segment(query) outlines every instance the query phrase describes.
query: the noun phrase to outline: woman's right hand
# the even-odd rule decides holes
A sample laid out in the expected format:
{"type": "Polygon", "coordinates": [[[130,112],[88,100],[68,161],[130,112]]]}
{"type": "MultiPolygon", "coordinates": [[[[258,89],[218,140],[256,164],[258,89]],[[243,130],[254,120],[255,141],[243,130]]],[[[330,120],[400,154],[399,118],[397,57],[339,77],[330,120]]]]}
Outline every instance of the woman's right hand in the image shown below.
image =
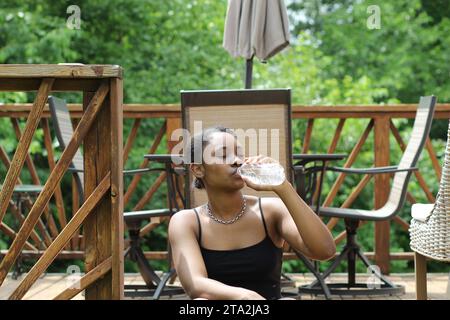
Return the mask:
{"type": "Polygon", "coordinates": [[[266,300],[266,299],[254,291],[246,289],[242,289],[242,292],[240,298],[239,296],[239,300],[266,300]]]}

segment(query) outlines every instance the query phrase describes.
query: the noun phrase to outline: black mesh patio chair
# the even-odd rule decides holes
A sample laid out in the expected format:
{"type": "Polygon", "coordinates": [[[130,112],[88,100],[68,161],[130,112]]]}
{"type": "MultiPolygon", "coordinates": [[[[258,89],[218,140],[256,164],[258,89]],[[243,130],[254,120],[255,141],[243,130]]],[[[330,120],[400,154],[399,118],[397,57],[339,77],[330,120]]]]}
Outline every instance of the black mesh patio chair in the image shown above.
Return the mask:
{"type": "MultiPolygon", "coordinates": [[[[172,268],[161,277],[157,275],[147,260],[141,247],[140,229],[144,221],[162,217],[168,217],[177,212],[176,208],[165,209],[147,210],[128,212],[124,212],[124,220],[128,229],[130,247],[125,251],[124,255],[137,263],[139,271],[146,285],[125,285],[125,296],[150,296],[154,299],[158,299],[163,295],[172,295],[185,293],[181,287],[167,285],[168,280],[174,277],[176,271],[172,268]]],[[[73,135],[73,128],[68,108],[65,100],[53,96],[49,96],[48,101],[56,136],[61,149],[65,149],[70,140],[73,135]]],[[[84,201],[84,170],[83,157],[79,149],[77,151],[68,170],[72,173],[75,180],[79,196],[80,206],[84,201]]],[[[167,168],[143,168],[145,169],[123,170],[124,175],[132,175],[164,170],[167,168]]]]}
{"type": "MultiPolygon", "coordinates": [[[[437,98],[433,96],[421,97],[410,139],[398,166],[391,166],[363,169],[327,167],[327,170],[352,174],[384,174],[395,173],[388,200],[382,208],[374,210],[326,207],[321,207],[319,215],[325,217],[344,218],[346,230],[346,243],[343,250],[328,269],[323,274],[323,278],[328,277],[340,264],[346,258],[348,263],[348,283],[333,283],[327,284],[332,294],[345,295],[359,295],[400,294],[404,293],[404,287],[394,284],[373,267],[372,263],[364,255],[356,241],[357,230],[360,221],[387,221],[394,217],[404,205],[408,184],[412,171],[417,170],[416,166],[425,143],[430,131],[437,98]],[[375,277],[379,279],[380,285],[369,286],[365,283],[356,283],[356,257],[360,258],[367,268],[372,271],[375,277]]],[[[316,281],[308,285],[299,287],[299,292],[304,293],[322,294],[321,289],[316,281]]]]}

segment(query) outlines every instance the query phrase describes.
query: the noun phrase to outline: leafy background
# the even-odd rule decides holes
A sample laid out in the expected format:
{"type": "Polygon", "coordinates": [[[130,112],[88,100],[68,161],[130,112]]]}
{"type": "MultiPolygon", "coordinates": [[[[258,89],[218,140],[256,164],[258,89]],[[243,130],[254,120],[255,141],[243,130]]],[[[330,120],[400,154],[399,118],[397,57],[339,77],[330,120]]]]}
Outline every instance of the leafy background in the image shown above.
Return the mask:
{"type": "MultiPolygon", "coordinates": [[[[190,89],[222,89],[243,88],[244,60],[231,58],[221,46],[227,3],[223,0],[180,0],[158,1],[124,0],[81,0],[75,2],[81,9],[81,30],[72,30],[66,27],[67,9],[74,1],[38,1],[0,0],[0,63],[49,63],[76,62],[88,64],[119,64],[125,69],[124,103],[179,103],[179,91],[190,89]]],[[[291,46],[266,63],[254,62],[254,88],[291,87],[293,104],[315,105],[417,103],[420,96],[435,94],[441,103],[449,102],[450,3],[446,0],[389,0],[385,1],[345,0],[314,0],[292,1],[287,0],[291,31],[291,46]],[[369,30],[366,25],[368,5],[378,5],[381,11],[381,29],[369,30]]],[[[162,124],[162,118],[143,122],[126,166],[132,169],[139,164],[162,124]]],[[[338,121],[322,119],[315,122],[310,151],[325,152],[338,121]]],[[[337,151],[349,153],[367,124],[366,120],[347,120],[337,151]]],[[[43,182],[48,175],[46,156],[42,141],[42,131],[38,130],[29,149],[43,182]]],[[[435,120],[432,130],[433,145],[442,163],[446,138],[447,120],[435,120]]],[[[0,142],[11,157],[17,145],[9,119],[0,116],[0,142]]],[[[409,251],[408,234],[393,224],[391,231],[391,252],[409,251]]],[[[166,246],[166,226],[160,226],[143,243],[144,249],[161,250],[166,246]]],[[[428,156],[424,153],[420,163],[421,170],[430,189],[436,194],[438,184],[428,156]]],[[[307,122],[301,120],[293,120],[294,152],[300,152],[307,122]]],[[[355,166],[370,166],[373,162],[373,137],[371,133],[355,166]]],[[[360,228],[359,240],[365,251],[373,251],[373,223],[360,228]]],[[[29,102],[34,99],[34,93],[0,93],[0,103],[29,102]]],[[[373,203],[373,184],[369,184],[355,202],[353,206],[370,209],[373,203]]],[[[340,205],[358,182],[358,177],[348,176],[333,205],[340,205]]],[[[144,177],[130,203],[135,204],[156,177],[144,177]]],[[[160,208],[166,205],[164,185],[153,198],[148,208],[160,208]]],[[[392,261],[392,272],[409,272],[414,269],[411,261],[392,261]]],[[[398,118],[395,123],[406,141],[412,121],[398,118]]],[[[414,177],[409,189],[420,202],[427,202],[414,177]]],[[[295,260],[283,263],[286,271],[305,271],[303,265],[295,260]]],[[[391,161],[395,165],[401,153],[394,140],[391,140],[391,161]]],[[[56,261],[48,271],[64,271],[67,262],[56,261]]],[[[69,102],[81,102],[80,94],[60,94],[69,102]]],[[[326,176],[324,195],[329,190],[335,176],[332,172],[326,176]]],[[[70,193],[70,179],[66,176],[62,183],[63,193],[70,193]]],[[[433,271],[444,271],[446,266],[432,263],[429,268],[433,271]]],[[[406,204],[400,215],[408,221],[410,205],[406,204]]],[[[10,240],[0,235],[0,248],[7,248],[10,240]]],[[[132,123],[127,120],[124,125],[124,136],[128,135],[132,123]]],[[[156,268],[167,268],[166,262],[152,261],[156,268]]],[[[137,271],[135,265],[127,260],[126,271],[137,271]]],[[[29,173],[24,169],[21,177],[25,181],[30,181],[29,173]]],[[[164,141],[157,152],[166,153],[166,145],[164,141]]],[[[5,167],[0,166],[1,181],[6,173],[5,167]]],[[[343,231],[343,225],[338,225],[335,232],[343,231]]],[[[69,199],[66,204],[69,213],[71,204],[69,199]]],[[[361,265],[357,271],[365,272],[361,265]]],[[[7,223],[14,223],[9,216],[7,223]]]]}

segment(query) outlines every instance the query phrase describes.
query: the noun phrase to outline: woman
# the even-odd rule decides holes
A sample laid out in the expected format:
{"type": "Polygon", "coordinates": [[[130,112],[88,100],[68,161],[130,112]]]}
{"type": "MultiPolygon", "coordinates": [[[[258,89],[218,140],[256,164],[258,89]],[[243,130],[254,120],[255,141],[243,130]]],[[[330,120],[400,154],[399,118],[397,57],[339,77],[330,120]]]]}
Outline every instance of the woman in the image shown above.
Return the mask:
{"type": "Polygon", "coordinates": [[[272,158],[260,156],[243,159],[241,152],[241,147],[232,130],[218,126],[209,128],[193,138],[191,142],[191,160],[198,151],[202,153],[202,163],[197,164],[191,163],[190,169],[195,178],[195,187],[207,191],[208,203],[192,209],[182,210],[172,217],[169,226],[169,238],[172,250],[174,264],[181,283],[188,295],[194,299],[281,299],[280,282],[283,244],[286,240],[289,245],[311,259],[326,260],[335,255],[335,244],[329,231],[320,219],[298,195],[290,183],[286,180],[279,186],[256,185],[239,175],[236,170],[244,163],[276,162],[272,158]],[[241,189],[246,185],[258,191],[274,191],[279,197],[261,198],[242,194],[241,189]],[[199,145],[201,149],[195,150],[199,145]]]}

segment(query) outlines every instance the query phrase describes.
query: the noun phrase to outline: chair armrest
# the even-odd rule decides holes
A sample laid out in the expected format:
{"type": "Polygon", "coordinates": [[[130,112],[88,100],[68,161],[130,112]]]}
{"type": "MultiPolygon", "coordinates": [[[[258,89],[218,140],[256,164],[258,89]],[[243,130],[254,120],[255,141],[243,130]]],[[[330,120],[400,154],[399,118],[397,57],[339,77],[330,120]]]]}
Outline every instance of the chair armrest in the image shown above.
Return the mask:
{"type": "Polygon", "coordinates": [[[147,168],[144,168],[142,169],[133,169],[123,170],[123,174],[126,175],[134,175],[147,172],[151,169],[147,168]]]}
{"type": "Polygon", "coordinates": [[[124,212],[123,216],[126,222],[149,219],[149,218],[156,217],[170,216],[178,211],[174,210],[176,209],[169,210],[171,209],[156,209],[154,210],[147,210],[128,212],[124,212]]]}
{"type": "Polygon", "coordinates": [[[161,167],[162,168],[147,168],[135,169],[131,169],[123,170],[123,174],[126,176],[131,175],[135,175],[148,172],[159,171],[163,171],[166,169],[161,167]]]}
{"type": "Polygon", "coordinates": [[[383,166],[385,167],[365,168],[352,168],[330,167],[326,167],[326,171],[330,171],[347,173],[362,174],[374,174],[391,173],[409,171],[414,171],[418,170],[418,167],[414,167],[398,169],[398,166],[383,166]]]}
{"type": "Polygon", "coordinates": [[[293,164],[292,169],[294,172],[295,173],[300,172],[304,172],[305,168],[303,165],[294,165],[293,164]]]}

